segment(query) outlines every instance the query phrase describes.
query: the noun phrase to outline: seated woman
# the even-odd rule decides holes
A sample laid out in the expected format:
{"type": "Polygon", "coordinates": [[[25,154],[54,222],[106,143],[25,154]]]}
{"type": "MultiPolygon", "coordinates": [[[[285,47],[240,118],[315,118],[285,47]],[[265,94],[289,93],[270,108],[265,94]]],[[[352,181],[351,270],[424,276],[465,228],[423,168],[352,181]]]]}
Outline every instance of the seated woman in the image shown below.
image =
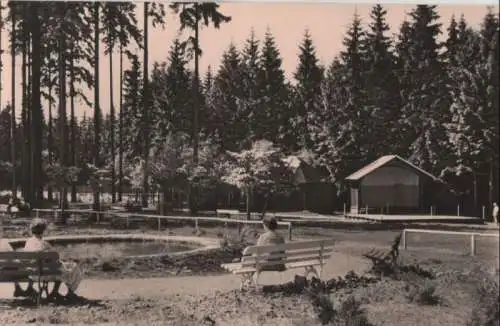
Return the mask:
{"type": "MultiPolygon", "coordinates": [[[[18,282],[15,282],[14,285],[15,286],[14,293],[14,297],[27,296],[28,296],[31,294],[27,291],[23,291],[18,282]]],[[[0,252],[13,251],[14,251],[13,247],[10,244],[6,239],[0,239],[0,252]]]]}
{"type": "MultiPolygon", "coordinates": [[[[50,244],[47,241],[43,240],[43,235],[47,227],[47,223],[43,220],[39,218],[35,218],[31,224],[31,232],[33,236],[28,239],[25,244],[24,251],[33,252],[54,250],[50,244]]],[[[61,261],[62,275],[62,280],[68,288],[68,292],[66,297],[78,297],[75,293],[82,279],[83,275],[77,264],[73,262],[65,262],[61,261]]],[[[61,283],[60,281],[55,281],[54,287],[49,296],[49,297],[54,298],[60,297],[59,290],[61,283]]],[[[27,291],[33,291],[33,283],[30,282],[27,291]]]]}
{"type": "MultiPolygon", "coordinates": [[[[278,227],[278,224],[275,218],[271,216],[267,217],[264,217],[263,222],[264,233],[260,235],[258,239],[256,244],[257,246],[270,245],[274,245],[285,244],[285,239],[279,234],[276,231],[278,227]]],[[[265,271],[284,271],[286,268],[283,262],[283,258],[277,257],[279,258],[268,258],[266,261],[266,265],[260,270],[265,271]],[[271,264],[275,262],[277,264],[271,264]]],[[[271,255],[284,255],[286,252],[281,251],[269,253],[271,255]]]]}

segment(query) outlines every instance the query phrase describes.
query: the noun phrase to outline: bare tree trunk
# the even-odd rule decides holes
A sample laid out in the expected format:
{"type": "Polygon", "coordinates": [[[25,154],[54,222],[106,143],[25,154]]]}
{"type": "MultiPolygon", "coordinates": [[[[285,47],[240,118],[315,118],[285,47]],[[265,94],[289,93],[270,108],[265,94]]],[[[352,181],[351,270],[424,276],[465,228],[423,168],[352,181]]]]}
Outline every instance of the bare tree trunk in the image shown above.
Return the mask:
{"type": "MultiPolygon", "coordinates": [[[[28,184],[28,194],[27,199],[30,204],[33,205],[35,200],[34,196],[35,192],[35,182],[34,178],[35,174],[34,167],[33,144],[32,140],[33,120],[33,115],[31,102],[32,96],[32,59],[31,34],[31,29],[27,36],[27,70],[28,74],[27,81],[27,117],[28,121],[27,124],[26,136],[28,160],[29,164],[29,168],[27,172],[28,184]]],[[[25,7],[26,13],[26,17],[28,17],[28,12],[29,8],[27,6],[25,7]]],[[[32,27],[28,24],[30,29],[32,27]]]]}
{"type": "MultiPolygon", "coordinates": [[[[52,95],[52,89],[50,67],[49,69],[49,91],[49,98],[48,129],[48,160],[50,165],[52,165],[53,161],[53,123],[52,108],[53,104],[52,95]]],[[[53,201],[53,190],[51,186],[49,185],[47,190],[48,192],[48,201],[51,202],[53,201]]]]}
{"type": "Polygon", "coordinates": [[[494,179],[494,164],[493,160],[491,161],[490,162],[489,170],[488,187],[489,191],[488,192],[489,201],[488,205],[490,209],[489,210],[491,213],[493,209],[493,202],[499,202],[494,200],[494,182],[498,179],[494,179]]]}
{"type": "Polygon", "coordinates": [[[246,210],[246,216],[247,220],[250,220],[251,218],[251,211],[250,207],[251,203],[251,190],[249,186],[248,185],[245,189],[246,210]]]}
{"type": "Polygon", "coordinates": [[[29,153],[27,150],[27,142],[30,136],[26,134],[29,129],[28,121],[27,98],[27,47],[25,34],[25,30],[23,31],[22,52],[22,64],[21,68],[22,78],[22,106],[21,110],[22,130],[23,137],[21,146],[22,150],[22,196],[26,199],[29,193],[29,161],[28,157],[29,153]]]}
{"type": "MultiPolygon", "coordinates": [[[[11,103],[11,120],[10,126],[11,148],[11,157],[13,170],[12,171],[12,196],[14,199],[17,198],[16,161],[16,118],[15,120],[16,110],[15,100],[16,96],[16,73],[15,46],[15,42],[12,42],[11,49],[11,103]]],[[[17,38],[16,33],[16,28],[12,27],[11,36],[14,41],[17,38]]],[[[16,24],[16,19],[15,10],[14,10],[11,17],[13,26],[17,25],[16,24]]]]}
{"type": "MultiPolygon", "coordinates": [[[[100,42],[99,33],[99,9],[100,3],[95,1],[94,6],[94,66],[94,74],[95,78],[94,93],[94,158],[94,164],[96,168],[100,168],[100,120],[101,116],[100,112],[99,93],[99,54],[100,56],[99,47],[100,42]]],[[[93,210],[99,211],[100,207],[100,197],[99,190],[94,189],[93,200],[93,210]]]]}
{"type": "MultiPolygon", "coordinates": [[[[195,65],[194,69],[193,94],[194,103],[193,126],[193,164],[196,165],[198,164],[198,157],[199,135],[199,112],[200,108],[199,93],[199,24],[198,13],[199,9],[198,4],[195,4],[195,15],[196,19],[195,26],[195,53],[194,57],[195,65]]],[[[198,192],[192,184],[190,186],[189,196],[190,210],[193,215],[197,213],[198,209],[198,192]]]]}
{"type": "Polygon", "coordinates": [[[120,41],[120,80],[119,99],[120,103],[119,120],[119,175],[118,196],[118,201],[122,202],[123,184],[123,45],[120,41]]]}
{"type": "Polygon", "coordinates": [[[113,97],[114,99],[113,86],[113,51],[112,45],[109,54],[109,62],[110,84],[110,125],[111,161],[111,189],[112,203],[116,203],[115,179],[116,179],[115,170],[115,111],[113,97]]]}
{"type": "Polygon", "coordinates": [[[193,128],[193,163],[196,164],[198,163],[198,155],[199,133],[199,85],[199,28],[198,11],[199,9],[197,3],[195,6],[196,13],[195,36],[195,54],[194,58],[195,62],[194,81],[194,105],[193,128]]]}
{"type": "MultiPolygon", "coordinates": [[[[2,35],[3,27],[3,1],[0,1],[0,35],[2,35]]],[[[1,55],[0,56],[0,82],[2,79],[3,61],[1,55]]],[[[3,86],[2,88],[2,83],[0,83],[0,111],[2,108],[2,92],[3,86]]],[[[0,37],[0,54],[4,53],[3,52],[3,46],[2,37],[0,37]]]]}
{"type": "MultiPolygon", "coordinates": [[[[67,135],[68,137],[67,128],[66,105],[66,38],[64,32],[61,27],[59,38],[60,49],[59,54],[59,105],[59,120],[58,118],[59,125],[60,141],[59,143],[60,147],[59,154],[60,164],[62,168],[67,167],[68,160],[67,159],[67,135]]],[[[67,187],[63,184],[60,195],[61,222],[66,223],[66,217],[64,211],[67,207],[68,203],[67,192],[67,187]]]]}
{"type": "Polygon", "coordinates": [[[144,6],[144,66],[143,99],[143,118],[144,146],[143,150],[144,166],[144,179],[143,186],[142,203],[143,207],[148,207],[149,179],[148,173],[149,157],[149,111],[149,84],[148,61],[148,13],[149,3],[145,1],[144,6]]]}
{"type": "MultiPolygon", "coordinates": [[[[77,131],[75,112],[75,95],[76,97],[74,83],[75,83],[74,76],[74,60],[73,55],[70,61],[70,99],[71,131],[71,140],[70,138],[71,146],[71,166],[77,166],[76,159],[77,148],[76,145],[76,129],[77,131]]],[[[77,200],[77,196],[76,186],[75,182],[72,182],[71,189],[71,202],[75,203],[77,200]]]]}
{"type": "Polygon", "coordinates": [[[31,176],[33,184],[32,185],[33,199],[31,207],[38,207],[43,199],[43,187],[40,176],[43,174],[42,165],[42,140],[43,116],[41,104],[41,83],[40,85],[42,58],[41,49],[41,29],[39,17],[39,4],[35,2],[31,4],[31,13],[30,11],[32,33],[31,34],[32,45],[31,86],[31,108],[32,126],[31,130],[32,142],[31,146],[32,156],[32,172],[31,176]]]}

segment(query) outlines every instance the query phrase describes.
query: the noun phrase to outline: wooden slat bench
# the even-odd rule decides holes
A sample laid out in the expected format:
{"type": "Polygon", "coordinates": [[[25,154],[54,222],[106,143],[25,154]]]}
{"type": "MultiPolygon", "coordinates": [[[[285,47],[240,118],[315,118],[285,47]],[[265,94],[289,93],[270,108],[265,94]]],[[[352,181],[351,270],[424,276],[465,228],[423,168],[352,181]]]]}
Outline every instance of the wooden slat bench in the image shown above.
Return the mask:
{"type": "Polygon", "coordinates": [[[307,278],[311,273],[320,279],[321,277],[324,265],[332,253],[335,241],[331,239],[323,240],[292,242],[279,245],[249,246],[243,252],[242,258],[240,262],[226,264],[222,264],[221,267],[241,277],[241,289],[251,284],[253,278],[253,285],[258,287],[258,278],[259,274],[265,271],[283,271],[293,269],[302,268],[306,269],[304,274],[307,278]]]}
{"type": "Polygon", "coordinates": [[[9,205],[5,204],[0,204],[0,224],[2,231],[5,230],[5,224],[7,224],[11,218],[12,217],[8,210],[9,205]]]}
{"type": "Polygon", "coordinates": [[[398,235],[393,241],[389,250],[382,250],[372,249],[368,252],[362,255],[372,261],[373,267],[372,269],[376,271],[381,269],[393,267],[399,263],[399,248],[401,241],[401,235],[398,235]]]}
{"type": "Polygon", "coordinates": [[[233,215],[237,215],[241,213],[237,210],[225,209],[216,209],[216,213],[217,217],[228,218],[232,218],[233,215]]]}
{"type": "Polygon", "coordinates": [[[40,304],[43,292],[48,296],[48,282],[60,281],[62,275],[61,268],[61,264],[59,260],[59,254],[56,252],[36,252],[8,251],[6,252],[0,252],[0,282],[5,283],[23,282],[32,281],[38,285],[39,290],[36,298],[37,304],[40,304]]]}

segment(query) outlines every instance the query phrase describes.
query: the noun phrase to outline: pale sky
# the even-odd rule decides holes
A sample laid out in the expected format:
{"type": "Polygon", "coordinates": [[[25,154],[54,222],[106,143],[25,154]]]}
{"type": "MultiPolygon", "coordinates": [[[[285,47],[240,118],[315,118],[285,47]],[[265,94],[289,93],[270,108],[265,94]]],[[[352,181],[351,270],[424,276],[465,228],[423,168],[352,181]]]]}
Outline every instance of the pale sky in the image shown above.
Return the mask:
{"type": "MultiPolygon", "coordinates": [[[[200,70],[203,75],[210,64],[213,72],[218,68],[222,54],[233,41],[240,49],[253,27],[258,39],[262,40],[268,27],[274,36],[283,60],[283,67],[288,78],[292,78],[298,62],[299,45],[306,29],[310,31],[320,62],[327,66],[342,48],[342,40],[355,12],[359,14],[365,25],[369,23],[369,13],[373,4],[295,3],[251,3],[222,3],[220,8],[223,13],[232,17],[232,21],[216,30],[212,27],[202,29],[200,35],[200,45],[204,54],[200,60],[200,70]]],[[[149,55],[150,73],[154,62],[166,60],[170,46],[178,34],[179,23],[177,17],[169,13],[166,18],[165,29],[149,27],[149,55]]],[[[463,13],[470,26],[478,27],[487,11],[485,4],[473,5],[444,4],[438,6],[444,33],[453,14],[458,18],[463,13]]],[[[1,75],[2,87],[0,108],[11,102],[11,64],[7,31],[2,31],[2,48],[7,51],[2,57],[4,67],[1,75]]],[[[387,20],[391,28],[391,33],[397,33],[402,22],[407,17],[406,13],[413,9],[415,5],[401,4],[387,4],[383,6],[388,11],[387,20]]],[[[109,59],[103,52],[100,62],[100,99],[103,112],[109,112],[109,59]]],[[[117,113],[119,98],[119,56],[115,54],[113,63],[114,75],[114,101],[117,113]]],[[[20,113],[21,95],[20,81],[21,59],[19,56],[16,60],[17,77],[16,100],[16,110],[20,113]]],[[[82,117],[84,110],[88,116],[93,110],[80,102],[77,106],[78,115],[82,117]]],[[[142,12],[143,4],[138,4],[138,19],[141,30],[143,26],[142,12]]],[[[86,90],[89,100],[93,101],[93,90],[86,90]]],[[[43,103],[45,113],[48,112],[47,104],[43,103]]],[[[129,67],[128,62],[125,61],[124,68],[129,67]]],[[[142,51],[138,54],[142,62],[142,51]]],[[[4,9],[3,17],[8,13],[4,9]]],[[[498,5],[494,8],[498,13],[498,5]]],[[[187,37],[181,35],[181,40],[187,37]]]]}

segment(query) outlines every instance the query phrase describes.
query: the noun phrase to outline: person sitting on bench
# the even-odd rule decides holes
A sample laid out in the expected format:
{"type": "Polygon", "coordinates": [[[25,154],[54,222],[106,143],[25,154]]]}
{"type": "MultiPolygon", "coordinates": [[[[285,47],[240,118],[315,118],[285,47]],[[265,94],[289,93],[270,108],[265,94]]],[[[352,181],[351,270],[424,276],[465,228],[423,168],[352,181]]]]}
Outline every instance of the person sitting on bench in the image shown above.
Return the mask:
{"type": "MultiPolygon", "coordinates": [[[[279,234],[276,231],[278,227],[278,224],[275,218],[270,216],[262,218],[263,226],[265,232],[259,236],[256,244],[257,246],[274,245],[285,244],[285,239],[279,234]]],[[[285,257],[279,258],[272,258],[266,259],[266,265],[260,271],[284,271],[286,268],[282,262],[285,257]],[[276,262],[276,264],[268,264],[272,262],[276,262]]],[[[285,252],[283,251],[269,253],[272,255],[283,255],[284,257],[285,252]]]]}
{"type": "MultiPolygon", "coordinates": [[[[47,251],[54,251],[53,247],[48,242],[43,239],[43,235],[47,227],[47,223],[43,219],[35,218],[31,224],[31,232],[33,236],[28,239],[25,244],[24,251],[28,252],[47,251]]],[[[78,265],[73,262],[65,262],[61,261],[62,275],[62,280],[68,288],[67,298],[77,297],[75,292],[83,277],[83,275],[78,265]]],[[[54,287],[49,296],[49,297],[53,299],[60,297],[59,289],[62,281],[54,281],[54,287]]],[[[27,291],[33,291],[33,282],[30,282],[27,291]]]]}

